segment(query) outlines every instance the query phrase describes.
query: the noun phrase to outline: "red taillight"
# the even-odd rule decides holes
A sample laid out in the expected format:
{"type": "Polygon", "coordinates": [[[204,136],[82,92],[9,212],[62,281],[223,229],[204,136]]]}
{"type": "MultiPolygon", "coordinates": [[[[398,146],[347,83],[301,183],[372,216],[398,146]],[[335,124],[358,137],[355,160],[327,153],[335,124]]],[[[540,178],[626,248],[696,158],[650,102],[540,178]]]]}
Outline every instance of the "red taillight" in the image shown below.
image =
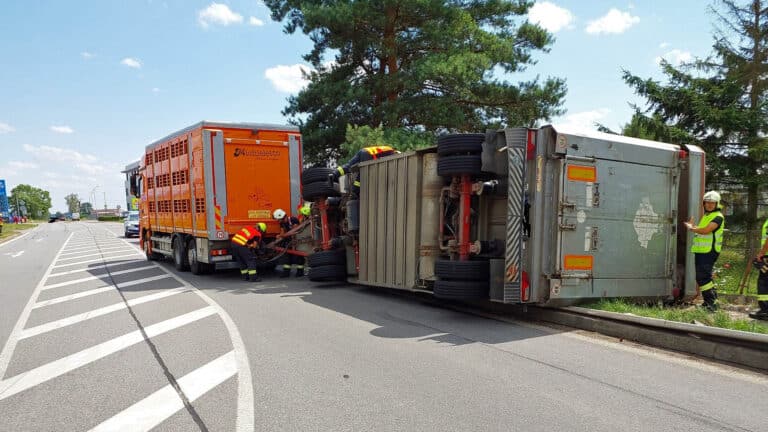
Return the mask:
{"type": "Polygon", "coordinates": [[[522,275],[521,288],[521,301],[525,302],[529,300],[529,288],[530,286],[529,282],[529,278],[527,272],[523,271],[522,275]]]}
{"type": "Polygon", "coordinates": [[[688,155],[688,152],[685,150],[680,149],[678,154],[680,159],[687,159],[688,155]]]}
{"type": "Polygon", "coordinates": [[[229,254],[227,253],[229,252],[225,249],[219,249],[217,250],[212,250],[211,253],[212,256],[221,256],[229,254]]]}

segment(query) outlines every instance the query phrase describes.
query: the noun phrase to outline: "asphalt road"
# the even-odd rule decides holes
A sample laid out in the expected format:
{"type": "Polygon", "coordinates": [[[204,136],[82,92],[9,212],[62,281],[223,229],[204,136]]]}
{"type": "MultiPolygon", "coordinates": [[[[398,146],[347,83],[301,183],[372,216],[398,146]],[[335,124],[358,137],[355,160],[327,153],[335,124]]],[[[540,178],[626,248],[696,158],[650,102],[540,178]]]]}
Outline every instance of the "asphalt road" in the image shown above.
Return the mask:
{"type": "Polygon", "coordinates": [[[768,376],[578,332],[531,325],[503,323],[432,306],[380,290],[352,286],[316,285],[303,278],[280,279],[267,275],[261,283],[241,282],[236,271],[201,277],[175,272],[170,263],[150,264],[136,251],[136,241],[121,239],[122,225],[80,222],[45,224],[12,243],[0,245],[0,414],[0,431],[161,430],[465,431],[485,430],[558,431],[765,431],[768,417],[768,376]]]}

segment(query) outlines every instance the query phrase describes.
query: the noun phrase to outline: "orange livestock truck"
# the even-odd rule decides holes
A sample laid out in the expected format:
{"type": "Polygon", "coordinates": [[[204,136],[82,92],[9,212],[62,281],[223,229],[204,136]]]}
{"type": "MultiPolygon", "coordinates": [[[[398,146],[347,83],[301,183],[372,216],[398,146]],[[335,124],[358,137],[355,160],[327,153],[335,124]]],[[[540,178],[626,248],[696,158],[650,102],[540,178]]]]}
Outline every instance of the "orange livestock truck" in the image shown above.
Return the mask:
{"type": "Polygon", "coordinates": [[[190,270],[195,274],[208,273],[216,269],[237,267],[230,252],[230,238],[243,227],[263,222],[267,224],[267,237],[275,237],[279,232],[279,224],[270,217],[274,209],[297,209],[300,203],[301,145],[301,136],[297,127],[254,123],[234,123],[202,121],[149,144],[141,160],[140,169],[131,180],[131,192],[140,198],[140,243],[149,261],[171,256],[178,270],[190,270]]]}

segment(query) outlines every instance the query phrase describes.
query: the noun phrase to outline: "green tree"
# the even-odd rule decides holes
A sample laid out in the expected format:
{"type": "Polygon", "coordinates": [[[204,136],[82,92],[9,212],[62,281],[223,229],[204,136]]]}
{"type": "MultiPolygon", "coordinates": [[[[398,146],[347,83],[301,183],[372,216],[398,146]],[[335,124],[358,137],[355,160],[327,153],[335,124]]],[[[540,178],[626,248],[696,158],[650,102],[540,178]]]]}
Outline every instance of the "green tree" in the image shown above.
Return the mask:
{"type": "MultiPolygon", "coordinates": [[[[667,62],[662,62],[662,72],[666,75],[667,83],[641,78],[625,71],[624,80],[647,100],[648,106],[646,110],[637,109],[638,121],[648,131],[668,142],[695,144],[702,146],[708,154],[707,161],[709,185],[745,185],[748,194],[747,225],[750,230],[757,229],[757,207],[759,187],[765,184],[765,170],[768,159],[768,47],[768,9],[764,0],[754,0],[744,3],[722,0],[718,2],[720,9],[713,9],[719,23],[714,36],[713,53],[710,57],[676,68],[667,62]]],[[[750,249],[754,249],[756,239],[751,239],[750,249]]]]}
{"type": "Polygon", "coordinates": [[[534,79],[515,84],[508,81],[509,76],[534,64],[533,52],[547,52],[553,37],[541,28],[526,21],[524,17],[533,2],[521,0],[342,0],[331,2],[320,0],[265,0],[275,21],[285,21],[285,32],[290,33],[300,30],[311,38],[315,47],[303,57],[315,70],[307,73],[310,82],[304,90],[289,98],[283,113],[302,129],[306,156],[315,161],[340,156],[340,145],[344,140],[347,124],[375,127],[381,125],[385,131],[403,128],[408,132],[476,131],[501,125],[532,125],[538,120],[558,115],[566,89],[564,81],[558,78],[534,79]],[[326,62],[328,54],[334,55],[333,62],[326,62]]]}
{"type": "Polygon", "coordinates": [[[67,204],[68,209],[70,213],[79,212],[80,206],[80,200],[77,194],[72,193],[64,197],[67,204]]]}
{"type": "Polygon", "coordinates": [[[384,145],[388,145],[400,151],[405,151],[434,145],[435,139],[434,135],[430,133],[415,131],[411,131],[404,129],[385,129],[381,126],[376,127],[347,125],[345,140],[341,145],[340,152],[342,158],[350,157],[362,148],[370,146],[384,145]]]}
{"type": "Polygon", "coordinates": [[[93,205],[89,202],[82,202],[80,205],[79,212],[81,213],[81,217],[84,216],[88,216],[92,213],[93,209],[93,205]]]}
{"type": "Polygon", "coordinates": [[[51,200],[49,192],[26,184],[20,184],[13,188],[9,199],[9,203],[16,214],[28,216],[39,219],[48,214],[51,204],[51,200]]]}

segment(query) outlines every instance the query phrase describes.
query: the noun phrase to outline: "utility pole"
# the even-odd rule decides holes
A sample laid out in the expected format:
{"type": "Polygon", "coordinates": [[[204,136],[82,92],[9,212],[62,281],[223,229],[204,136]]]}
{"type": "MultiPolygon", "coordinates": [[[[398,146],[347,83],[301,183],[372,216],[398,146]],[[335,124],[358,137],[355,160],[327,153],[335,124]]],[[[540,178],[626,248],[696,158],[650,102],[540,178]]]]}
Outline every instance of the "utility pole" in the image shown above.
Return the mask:
{"type": "Polygon", "coordinates": [[[104,198],[104,209],[107,210],[106,196],[106,192],[104,190],[103,194],[104,198]]]}

